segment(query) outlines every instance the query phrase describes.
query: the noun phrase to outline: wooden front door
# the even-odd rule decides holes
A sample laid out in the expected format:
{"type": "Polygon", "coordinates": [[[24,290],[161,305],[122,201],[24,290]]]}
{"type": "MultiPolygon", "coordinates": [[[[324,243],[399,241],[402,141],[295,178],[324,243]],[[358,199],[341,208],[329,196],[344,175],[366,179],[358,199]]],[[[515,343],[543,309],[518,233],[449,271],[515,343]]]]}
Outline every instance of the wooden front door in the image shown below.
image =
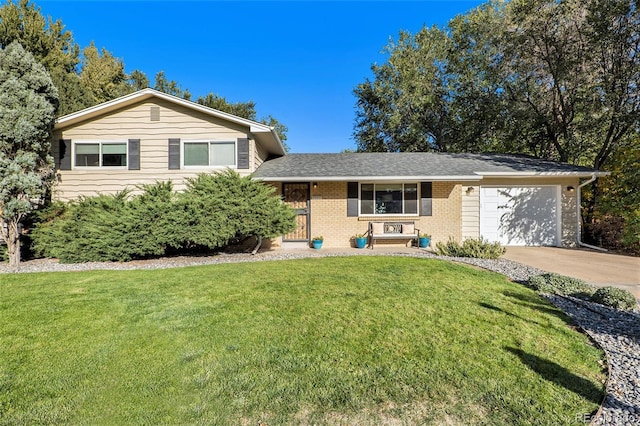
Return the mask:
{"type": "Polygon", "coordinates": [[[285,203],[293,208],[297,213],[297,228],[290,233],[283,236],[283,241],[309,242],[309,208],[310,188],[309,183],[283,183],[283,198],[285,203]]]}

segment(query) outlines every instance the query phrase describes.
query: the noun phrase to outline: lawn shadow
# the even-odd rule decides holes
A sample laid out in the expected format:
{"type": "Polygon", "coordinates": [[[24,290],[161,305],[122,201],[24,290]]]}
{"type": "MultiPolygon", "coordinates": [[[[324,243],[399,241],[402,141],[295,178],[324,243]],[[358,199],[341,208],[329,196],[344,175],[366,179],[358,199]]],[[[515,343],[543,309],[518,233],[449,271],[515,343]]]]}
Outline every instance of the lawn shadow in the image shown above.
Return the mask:
{"type": "Polygon", "coordinates": [[[571,372],[564,367],[552,361],[525,352],[520,349],[509,347],[503,347],[508,351],[518,356],[523,364],[527,365],[529,368],[546,380],[554,383],[594,403],[599,405],[603,400],[605,393],[591,382],[571,372]]]}
{"type": "Polygon", "coordinates": [[[541,325],[540,324],[539,322],[524,318],[518,315],[493,305],[484,302],[480,302],[479,305],[480,306],[487,309],[492,310],[496,312],[502,313],[528,323],[533,323],[537,325],[541,325]]]}
{"type": "Polygon", "coordinates": [[[568,325],[574,327],[578,324],[573,320],[560,309],[556,307],[545,299],[535,294],[528,295],[509,291],[505,291],[501,293],[511,299],[515,299],[514,303],[524,307],[537,310],[546,314],[553,315],[563,320],[568,325]]]}

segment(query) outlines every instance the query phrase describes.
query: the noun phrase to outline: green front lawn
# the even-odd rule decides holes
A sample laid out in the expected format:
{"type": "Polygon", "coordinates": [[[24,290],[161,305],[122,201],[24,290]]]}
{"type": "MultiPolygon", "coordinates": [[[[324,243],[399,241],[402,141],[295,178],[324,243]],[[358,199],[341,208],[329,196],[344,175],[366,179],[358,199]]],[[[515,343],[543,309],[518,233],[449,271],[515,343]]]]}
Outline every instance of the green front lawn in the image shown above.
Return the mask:
{"type": "Polygon", "coordinates": [[[400,420],[406,424],[579,424],[575,417],[595,411],[603,396],[602,352],[589,344],[588,339],[567,325],[568,319],[530,290],[495,274],[437,260],[385,257],[349,257],[218,265],[154,271],[109,271],[0,275],[0,424],[259,424],[379,424],[400,420]]]}

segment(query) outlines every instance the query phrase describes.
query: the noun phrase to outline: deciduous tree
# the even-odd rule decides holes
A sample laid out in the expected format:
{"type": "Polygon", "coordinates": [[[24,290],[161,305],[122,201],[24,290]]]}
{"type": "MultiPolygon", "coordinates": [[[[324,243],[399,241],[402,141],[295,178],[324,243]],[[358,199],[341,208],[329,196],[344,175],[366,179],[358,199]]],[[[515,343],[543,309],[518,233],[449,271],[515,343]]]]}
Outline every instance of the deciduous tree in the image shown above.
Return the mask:
{"type": "Polygon", "coordinates": [[[120,59],[114,57],[112,53],[103,48],[99,51],[92,41],[90,45],[83,50],[82,63],[82,69],[80,75],[80,79],[83,86],[89,93],[92,98],[92,104],[99,104],[116,98],[133,91],[132,87],[128,84],[127,77],[124,68],[124,62],[120,59]]]}

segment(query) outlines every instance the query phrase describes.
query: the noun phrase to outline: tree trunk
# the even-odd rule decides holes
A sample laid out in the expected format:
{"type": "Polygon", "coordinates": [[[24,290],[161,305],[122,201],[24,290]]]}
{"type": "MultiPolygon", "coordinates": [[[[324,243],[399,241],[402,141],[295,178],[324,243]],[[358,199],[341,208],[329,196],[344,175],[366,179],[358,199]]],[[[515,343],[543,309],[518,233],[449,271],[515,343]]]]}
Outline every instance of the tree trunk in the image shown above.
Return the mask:
{"type": "Polygon", "coordinates": [[[12,220],[5,222],[8,228],[2,232],[5,241],[7,245],[7,253],[9,260],[10,267],[14,268],[19,266],[20,260],[20,246],[19,221],[12,220]]]}

